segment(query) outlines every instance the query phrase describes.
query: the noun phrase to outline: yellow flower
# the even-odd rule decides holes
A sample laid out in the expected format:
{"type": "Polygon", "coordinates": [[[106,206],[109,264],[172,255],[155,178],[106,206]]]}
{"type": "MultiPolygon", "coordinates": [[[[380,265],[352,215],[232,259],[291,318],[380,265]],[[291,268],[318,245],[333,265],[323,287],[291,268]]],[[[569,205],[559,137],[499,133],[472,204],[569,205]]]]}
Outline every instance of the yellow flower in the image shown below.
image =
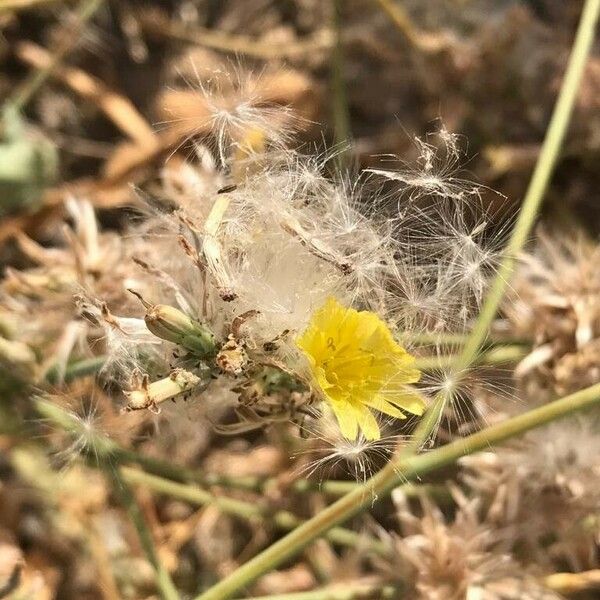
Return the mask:
{"type": "Polygon", "coordinates": [[[414,357],[395,342],[387,325],[373,312],[356,310],[344,307],[334,298],[329,298],[324,305],[313,314],[310,324],[296,343],[308,358],[314,378],[335,415],[342,433],[348,440],[356,440],[359,428],[366,439],[373,440],[380,438],[379,426],[370,409],[398,418],[407,417],[400,409],[419,415],[424,411],[423,397],[406,385],[419,381],[420,373],[414,366],[414,357]]]}

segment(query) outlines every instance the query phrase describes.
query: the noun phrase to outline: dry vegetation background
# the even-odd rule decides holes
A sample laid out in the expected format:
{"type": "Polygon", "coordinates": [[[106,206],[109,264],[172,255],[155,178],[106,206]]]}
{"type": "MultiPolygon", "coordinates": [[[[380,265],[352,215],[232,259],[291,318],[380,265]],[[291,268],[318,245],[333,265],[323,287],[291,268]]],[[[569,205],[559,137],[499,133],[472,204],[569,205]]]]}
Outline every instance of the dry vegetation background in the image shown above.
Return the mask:
{"type": "MultiPolygon", "coordinates": [[[[99,373],[106,339],[91,327],[115,317],[101,305],[80,300],[91,276],[93,296],[126,317],[140,316],[140,303],[126,292],[141,272],[154,276],[142,289],[149,299],[165,280],[170,258],[156,258],[163,246],[126,248],[132,228],[155,234],[156,207],[169,202],[186,207],[213,177],[222,189],[237,183],[235,154],[220,175],[219,152],[228,143],[215,134],[214,109],[264,108],[274,130],[292,126],[292,134],[270,142],[296,149],[300,157],[334,147],[338,153],[323,167],[328,177],[337,169],[389,169],[388,154],[420,169],[423,148],[414,136],[441,145],[439,176],[477,181],[477,196],[496,239],[505,240],[534,167],[562,79],[583,2],[552,0],[347,1],[293,0],[52,1],[0,0],[0,260],[3,271],[0,301],[0,598],[133,599],[168,597],[156,580],[147,542],[139,541],[134,522],[144,519],[159,563],[171,574],[181,598],[194,597],[351,487],[365,465],[375,470],[390,457],[389,445],[354,459],[324,436],[311,445],[288,420],[231,436],[220,431],[233,423],[232,410],[214,405],[222,392],[216,389],[207,418],[202,396],[166,404],[159,416],[147,411],[124,413],[123,372],[115,379],[99,373]],[[154,483],[139,476],[138,464],[162,479],[154,483]],[[209,171],[199,149],[211,155],[215,172],[209,171]],[[105,453],[106,438],[124,451],[105,453]],[[338,462],[313,463],[333,452],[338,462]],[[47,404],[69,411],[55,414],[47,404]]],[[[236,597],[311,598],[537,599],[599,597],[599,438],[594,414],[534,432],[502,450],[477,454],[425,477],[350,521],[338,537],[323,538],[260,579],[236,597]]],[[[584,73],[567,136],[543,208],[544,228],[523,260],[500,319],[495,323],[485,384],[474,377],[454,414],[451,410],[438,432],[439,444],[600,381],[600,285],[596,239],[600,229],[600,54],[596,43],[584,73]]],[[[394,181],[380,184],[378,194],[395,194],[394,181]]],[[[422,346],[421,358],[436,357],[440,349],[422,346]]],[[[367,196],[358,202],[366,214],[374,213],[367,196]]],[[[435,229],[430,222],[418,234],[435,229]]]]}

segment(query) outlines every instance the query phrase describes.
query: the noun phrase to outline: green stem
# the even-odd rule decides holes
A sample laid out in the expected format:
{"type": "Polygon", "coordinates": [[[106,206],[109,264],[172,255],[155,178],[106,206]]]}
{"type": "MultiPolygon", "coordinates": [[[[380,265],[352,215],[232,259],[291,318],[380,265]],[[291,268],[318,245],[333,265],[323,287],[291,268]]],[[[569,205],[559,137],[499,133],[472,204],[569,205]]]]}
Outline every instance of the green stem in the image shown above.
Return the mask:
{"type": "Polygon", "coordinates": [[[595,30],[600,10],[600,0],[586,0],[562,85],[541,149],[533,174],[520,210],[520,214],[505,250],[505,255],[490,289],[476,323],[461,354],[458,369],[467,368],[473,361],[486,338],[491,324],[496,314],[515,266],[516,257],[523,247],[535,222],[540,206],[559,156],[561,147],[571,117],[579,86],[594,38],[595,30]]]}
{"type": "Polygon", "coordinates": [[[225,600],[267,572],[288,560],[308,544],[332,528],[370,507],[374,499],[386,495],[400,483],[412,480],[456,462],[461,457],[485,449],[547,423],[600,404],[600,383],[505,421],[426,453],[401,456],[386,466],[363,486],[347,494],[298,527],[236,570],[220,582],[199,596],[196,600],[225,600]]]}
{"type": "MultiPolygon", "coordinates": [[[[124,467],[120,467],[120,476],[126,483],[144,485],[157,492],[170,495],[200,506],[211,505],[226,513],[246,519],[263,521],[272,524],[278,529],[289,531],[301,524],[303,521],[288,511],[272,511],[268,506],[213,494],[197,486],[172,481],[162,476],[153,475],[140,470],[124,467]]],[[[151,459],[122,448],[105,436],[97,435],[88,441],[88,445],[94,450],[89,452],[97,459],[95,464],[111,464],[129,461],[138,463],[145,468],[153,469],[168,477],[194,474],[197,472],[179,467],[165,468],[165,463],[151,459]]],[[[82,425],[73,415],[51,402],[41,399],[35,399],[35,405],[38,413],[62,429],[78,437],[82,434],[82,425]]],[[[353,531],[335,527],[328,533],[329,540],[338,545],[355,547],[359,545],[382,556],[387,553],[387,546],[378,540],[370,539],[353,531]]],[[[428,491],[428,487],[423,486],[407,485],[406,494],[414,495],[428,491]]],[[[435,493],[441,494],[440,486],[435,486],[435,493]]],[[[331,482],[343,488],[344,482],[331,482]]]]}
{"type": "Polygon", "coordinates": [[[37,413],[44,419],[77,437],[85,436],[86,445],[92,450],[94,455],[103,460],[107,460],[113,457],[114,454],[118,452],[119,447],[114,441],[104,435],[94,433],[92,429],[86,430],[79,419],[73,414],[54,403],[38,396],[32,398],[33,405],[37,413]]]}
{"type": "MultiPolygon", "coordinates": [[[[96,465],[102,467],[107,475],[112,481],[115,493],[119,496],[121,503],[125,506],[138,534],[142,548],[155,571],[157,585],[164,600],[178,600],[179,596],[169,575],[158,559],[151,536],[140,509],[121,471],[120,467],[112,462],[114,457],[119,455],[120,448],[115,442],[103,435],[85,432],[87,445],[96,458],[96,465]]],[[[64,430],[78,437],[82,435],[82,424],[74,415],[53,403],[38,397],[33,399],[36,411],[44,418],[50,421],[64,430]]]]}
{"type": "Polygon", "coordinates": [[[399,598],[398,590],[392,586],[375,582],[373,583],[349,582],[341,586],[337,586],[304,592],[254,597],[248,600],[365,600],[370,599],[385,600],[399,598]]]}
{"type": "MultiPolygon", "coordinates": [[[[61,40],[53,53],[51,62],[47,67],[34,71],[19,89],[13,98],[8,100],[7,104],[11,105],[18,110],[22,110],[41,86],[52,73],[57,66],[71,49],[80,36],[71,33],[63,32],[61,40]]],[[[104,0],[84,0],[80,5],[77,12],[77,28],[82,28],[85,23],[92,17],[101,5],[104,0]]]]}
{"type": "MultiPolygon", "coordinates": [[[[72,362],[67,365],[64,375],[64,381],[67,383],[81,377],[97,373],[106,362],[106,356],[97,356],[72,362]]],[[[58,370],[56,367],[52,367],[45,376],[48,383],[54,384],[58,383],[58,370]]]]}
{"type": "MultiPolygon", "coordinates": [[[[134,451],[119,447],[114,449],[113,456],[117,461],[138,464],[146,472],[167,479],[181,483],[193,483],[204,486],[211,487],[215,486],[250,491],[257,493],[264,493],[278,484],[278,479],[253,476],[242,476],[238,477],[216,473],[205,473],[197,469],[192,469],[151,457],[145,456],[134,451]]],[[[361,483],[350,480],[323,480],[297,479],[291,483],[289,487],[290,491],[300,494],[314,492],[319,492],[331,497],[339,497],[359,487],[361,483]]],[[[449,500],[448,488],[442,484],[415,484],[405,486],[404,493],[409,496],[417,496],[423,494],[433,497],[439,502],[444,503],[449,500]]]]}
{"type": "MultiPolygon", "coordinates": [[[[237,477],[213,473],[205,473],[200,470],[185,467],[138,453],[115,445],[111,455],[113,459],[123,463],[131,463],[139,465],[145,472],[180,483],[192,483],[210,487],[214,486],[244,490],[259,493],[263,493],[277,484],[277,479],[252,476],[243,476],[237,477]]],[[[320,480],[299,479],[291,483],[290,490],[296,493],[301,493],[319,492],[332,497],[339,497],[361,486],[359,482],[348,480],[320,480]]],[[[442,484],[408,484],[402,488],[407,496],[417,496],[423,494],[435,498],[437,502],[444,503],[448,502],[450,498],[447,487],[442,484]]]]}
{"type": "Polygon", "coordinates": [[[332,27],[334,31],[335,41],[332,51],[331,64],[332,106],[334,132],[334,139],[339,153],[336,159],[339,167],[344,167],[347,159],[348,149],[344,146],[349,143],[351,135],[348,102],[344,77],[344,61],[341,18],[342,0],[332,0],[331,4],[332,16],[332,27]]]}
{"type": "MultiPolygon", "coordinates": [[[[318,492],[322,492],[328,496],[335,497],[342,496],[362,486],[362,484],[356,481],[344,480],[326,480],[322,482],[300,479],[292,484],[291,488],[295,493],[318,492]]],[[[441,504],[447,504],[453,502],[452,497],[447,486],[442,484],[415,484],[407,483],[401,487],[404,494],[409,497],[418,497],[424,495],[434,499],[441,504]]],[[[263,490],[269,487],[271,480],[266,480],[259,489],[263,490]]]]}
{"type": "MultiPolygon", "coordinates": [[[[559,155],[561,146],[570,120],[582,75],[593,43],[596,25],[600,8],[600,0],[586,0],[559,95],[549,124],[533,174],[520,210],[519,216],[504,252],[504,256],[473,328],[454,366],[456,377],[460,378],[465,371],[475,362],[488,334],[493,321],[515,268],[516,257],[523,247],[536,220],[541,204],[559,155]]],[[[421,421],[415,433],[414,442],[408,451],[417,451],[432,436],[447,405],[452,399],[452,390],[439,392],[429,412],[421,421]]]]}
{"type": "MultiPolygon", "coordinates": [[[[399,342],[406,347],[411,348],[422,346],[446,347],[455,348],[462,347],[468,338],[468,334],[461,332],[449,333],[451,332],[415,332],[405,331],[399,334],[399,342]]],[[[486,348],[499,345],[525,345],[530,344],[530,340],[522,337],[516,337],[490,332],[485,344],[486,348]]]]}
{"type": "MultiPolygon", "coordinates": [[[[480,365],[487,366],[499,365],[517,362],[529,354],[531,350],[527,345],[499,345],[478,354],[476,363],[480,365]]],[[[440,356],[428,356],[416,357],[415,366],[422,371],[430,371],[438,369],[443,369],[452,368],[460,362],[460,355],[442,355],[440,356]]]]}
{"type": "MultiPolygon", "coordinates": [[[[263,493],[277,484],[277,480],[272,478],[264,478],[253,476],[235,477],[213,473],[206,473],[138,453],[134,450],[124,448],[105,436],[100,434],[89,440],[89,446],[93,447],[93,454],[102,457],[107,457],[111,462],[137,464],[147,473],[183,484],[194,483],[206,486],[216,486],[246,490],[258,493],[263,493]]],[[[62,429],[78,437],[82,435],[82,424],[76,417],[53,402],[37,397],[33,402],[38,414],[62,429]]],[[[330,496],[341,496],[362,486],[356,481],[331,480],[315,481],[305,479],[298,479],[289,486],[294,493],[320,492],[330,496]]],[[[417,496],[423,494],[433,497],[440,502],[447,502],[449,498],[447,486],[438,484],[408,484],[402,488],[407,496],[417,496]]],[[[252,503],[252,511],[245,514],[245,509],[239,510],[233,509],[234,503],[220,504],[221,509],[239,516],[255,516],[257,507],[252,503]]],[[[213,498],[221,498],[202,491],[207,504],[213,498]]],[[[233,501],[240,506],[239,501],[233,501]]]]}
{"type": "Polygon", "coordinates": [[[161,564],[155,549],[153,540],[141,510],[135,499],[133,494],[119,468],[114,469],[107,465],[104,470],[112,481],[114,490],[127,510],[129,516],[137,531],[141,546],[148,560],[155,570],[156,582],[162,597],[165,600],[179,600],[179,595],[172,581],[168,572],[161,564]]]}
{"type": "MultiPolygon", "coordinates": [[[[211,505],[226,513],[251,520],[273,524],[276,528],[286,531],[292,530],[301,524],[302,520],[291,513],[283,510],[272,512],[267,506],[222,496],[216,496],[194,485],[177,483],[133,468],[122,467],[123,478],[129,483],[144,486],[158,493],[169,495],[199,506],[211,505]]],[[[333,543],[341,546],[360,547],[383,556],[389,555],[389,547],[382,542],[359,534],[351,530],[339,528],[331,528],[326,537],[333,543]]]]}

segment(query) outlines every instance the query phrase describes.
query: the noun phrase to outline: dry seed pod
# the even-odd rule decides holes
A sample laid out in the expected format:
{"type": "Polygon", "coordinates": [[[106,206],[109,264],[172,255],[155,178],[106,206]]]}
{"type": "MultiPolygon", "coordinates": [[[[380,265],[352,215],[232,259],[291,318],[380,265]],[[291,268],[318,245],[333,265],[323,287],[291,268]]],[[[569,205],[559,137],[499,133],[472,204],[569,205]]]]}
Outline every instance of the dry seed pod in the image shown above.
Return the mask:
{"type": "Polygon", "coordinates": [[[145,377],[137,387],[133,390],[124,392],[128,402],[125,410],[130,411],[156,407],[158,404],[190,390],[202,383],[200,377],[190,372],[183,369],[174,369],[169,376],[157,381],[149,383],[145,377]]]}

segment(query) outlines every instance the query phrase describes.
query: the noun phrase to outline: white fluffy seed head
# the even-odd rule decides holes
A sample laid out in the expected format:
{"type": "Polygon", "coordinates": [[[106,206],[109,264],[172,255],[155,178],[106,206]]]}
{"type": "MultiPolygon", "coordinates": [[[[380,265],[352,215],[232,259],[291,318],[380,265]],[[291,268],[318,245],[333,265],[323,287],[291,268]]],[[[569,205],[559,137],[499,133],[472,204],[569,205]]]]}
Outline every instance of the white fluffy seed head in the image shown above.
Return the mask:
{"type": "Polygon", "coordinates": [[[99,327],[102,333],[101,338],[105,347],[106,360],[102,368],[104,373],[123,382],[129,380],[133,371],[140,368],[143,372],[160,367],[165,368],[165,355],[168,347],[166,343],[152,334],[148,329],[143,318],[118,316],[111,313],[106,305],[96,299],[87,299],[78,297],[79,312],[88,320],[99,327]]]}
{"type": "MultiPolygon", "coordinates": [[[[148,208],[144,222],[133,228],[128,239],[138,263],[136,290],[151,302],[174,305],[210,328],[221,344],[227,339],[237,316],[252,314],[243,327],[244,344],[259,350],[277,339],[276,357],[288,368],[303,372],[294,339],[305,329],[315,311],[332,295],[347,306],[374,311],[389,323],[395,335],[410,349],[418,345],[418,337],[465,333],[477,311],[498,258],[500,235],[487,224],[492,222],[475,187],[460,195],[453,186],[468,187],[465,182],[447,174],[456,167],[459,154],[454,137],[442,134],[446,167],[428,142],[420,147],[424,151],[421,168],[429,176],[450,179],[445,192],[437,185],[432,201],[404,194],[403,189],[373,197],[369,181],[327,177],[329,155],[306,157],[295,151],[249,144],[241,157],[236,143],[227,146],[227,169],[211,160],[209,151],[197,145],[198,165],[173,163],[164,174],[168,208],[148,208]]],[[[121,343],[121,332],[118,328],[109,335],[121,363],[133,367],[126,343],[121,343]]],[[[154,350],[165,356],[169,349],[161,342],[154,350]]]]}
{"type": "Polygon", "coordinates": [[[306,418],[303,424],[303,430],[307,440],[296,453],[299,466],[299,473],[319,480],[334,479],[349,475],[355,481],[364,483],[384,465],[388,462],[396,451],[408,442],[408,436],[394,434],[392,419],[380,414],[376,416],[383,436],[377,440],[368,440],[361,434],[354,440],[348,440],[342,435],[331,411],[325,406],[322,411],[316,412],[306,418]]]}
{"type": "MultiPolygon", "coordinates": [[[[455,175],[460,154],[455,136],[440,131],[441,151],[431,141],[415,142],[421,152],[420,164],[408,173],[376,172],[369,175],[401,182],[399,188],[374,197],[367,178],[333,178],[327,175],[329,155],[306,156],[285,148],[285,127],[255,99],[245,85],[225,78],[220,82],[202,79],[200,87],[210,114],[207,127],[218,142],[216,157],[202,144],[195,145],[195,164],[172,159],[163,170],[164,203],[161,207],[147,205],[143,219],[133,224],[123,242],[123,255],[128,258],[126,272],[118,270],[114,284],[116,301],[107,303],[115,314],[102,313],[103,295],[84,287],[85,296],[99,299],[91,312],[103,331],[109,366],[121,379],[137,369],[147,373],[150,364],[160,378],[184,356],[172,356],[173,346],[149,334],[143,320],[145,310],[134,298],[122,299],[129,286],[151,303],[175,306],[213,331],[219,345],[227,341],[238,316],[252,314],[244,324],[242,341],[249,350],[263,348],[278,339],[277,359],[292,370],[299,368],[294,339],[305,329],[315,311],[331,296],[350,307],[372,310],[389,323],[395,335],[409,347],[416,347],[418,336],[465,333],[479,307],[497,258],[498,237],[488,231],[489,215],[485,214],[479,190],[455,175]],[[217,91],[225,80],[227,94],[217,91]]],[[[87,206],[70,206],[86,259],[97,264],[102,251],[98,230],[87,206]]]]}
{"type": "MultiPolygon", "coordinates": [[[[170,90],[173,100],[169,101],[168,93],[164,101],[163,113],[175,112],[173,118],[166,120],[163,125],[180,129],[188,133],[188,140],[197,136],[210,137],[212,141],[211,146],[221,168],[230,168],[232,157],[237,153],[246,154],[249,150],[247,142],[248,131],[260,131],[265,145],[271,148],[285,148],[291,140],[299,119],[287,106],[278,102],[278,92],[272,84],[273,74],[264,72],[259,74],[248,72],[240,65],[231,65],[227,68],[203,68],[190,61],[188,72],[180,71],[181,86],[175,90],[170,90]]],[[[290,74],[288,78],[293,88],[295,78],[290,74]]]]}

